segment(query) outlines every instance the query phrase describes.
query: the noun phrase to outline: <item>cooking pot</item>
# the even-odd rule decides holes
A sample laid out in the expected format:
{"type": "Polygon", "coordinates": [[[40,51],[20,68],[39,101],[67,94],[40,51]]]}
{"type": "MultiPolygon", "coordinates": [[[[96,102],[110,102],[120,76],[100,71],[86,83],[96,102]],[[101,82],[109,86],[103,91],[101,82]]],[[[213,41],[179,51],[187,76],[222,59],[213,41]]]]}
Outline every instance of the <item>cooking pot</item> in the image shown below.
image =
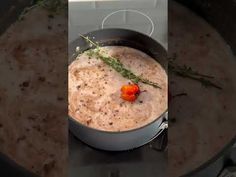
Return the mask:
{"type": "MultiPolygon", "coordinates": [[[[167,110],[162,115],[158,117],[152,122],[142,127],[132,130],[117,132],[112,132],[99,130],[91,128],[82,124],[74,119],[70,117],[69,120],[69,127],[72,133],[81,140],[87,144],[93,147],[104,150],[113,151],[119,151],[131,149],[136,148],[145,144],[149,142],[160,134],[167,127],[167,123],[166,119],[167,115],[167,110]]],[[[135,31],[124,29],[114,29],[111,28],[107,29],[103,29],[87,33],[83,35],[88,37],[102,46],[128,46],[142,51],[154,58],[158,62],[162,65],[162,66],[166,71],[167,65],[167,54],[164,48],[158,43],[150,37],[144,34],[135,31]]],[[[74,52],[77,46],[78,46],[81,53],[91,48],[91,47],[84,38],[80,37],[69,45],[69,52],[72,56],[69,62],[70,63],[76,58],[77,54],[73,55],[73,50],[74,52]]]]}

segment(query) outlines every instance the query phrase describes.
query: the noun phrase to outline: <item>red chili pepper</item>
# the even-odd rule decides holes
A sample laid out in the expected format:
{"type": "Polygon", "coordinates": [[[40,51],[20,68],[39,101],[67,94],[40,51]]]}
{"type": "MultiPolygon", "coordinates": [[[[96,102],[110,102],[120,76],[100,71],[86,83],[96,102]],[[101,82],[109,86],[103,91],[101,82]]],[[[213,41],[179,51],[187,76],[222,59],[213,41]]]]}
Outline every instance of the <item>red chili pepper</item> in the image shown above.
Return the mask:
{"type": "Polygon", "coordinates": [[[122,86],[121,91],[121,98],[127,101],[134,102],[137,98],[140,92],[139,86],[136,84],[128,84],[130,85],[126,85],[122,86]]]}

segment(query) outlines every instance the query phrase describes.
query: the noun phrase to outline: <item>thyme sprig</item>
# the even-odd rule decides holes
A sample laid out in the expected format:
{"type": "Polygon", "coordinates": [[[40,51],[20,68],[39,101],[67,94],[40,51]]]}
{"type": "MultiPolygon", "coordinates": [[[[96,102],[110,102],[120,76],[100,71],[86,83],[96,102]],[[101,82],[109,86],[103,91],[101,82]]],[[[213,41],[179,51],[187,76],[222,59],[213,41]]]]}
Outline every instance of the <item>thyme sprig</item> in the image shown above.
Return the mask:
{"type": "Polygon", "coordinates": [[[199,73],[200,72],[194,71],[191,67],[187,67],[186,65],[181,66],[177,65],[175,65],[173,61],[169,61],[168,67],[169,71],[170,71],[181,77],[187,78],[200,82],[203,86],[208,87],[213,87],[221,90],[222,88],[210,80],[215,78],[212,76],[207,75],[199,73]]]}
{"type": "Polygon", "coordinates": [[[49,11],[50,13],[50,15],[54,15],[59,13],[59,12],[67,7],[66,5],[66,1],[64,0],[32,0],[30,6],[25,8],[24,9],[21,13],[18,18],[19,20],[23,20],[23,19],[28,12],[33,9],[37,7],[42,7],[49,11]]]}
{"type": "Polygon", "coordinates": [[[105,51],[100,49],[102,48],[96,43],[89,39],[89,38],[82,35],[80,36],[83,38],[93,46],[95,47],[95,49],[91,49],[86,52],[87,55],[91,57],[93,56],[100,59],[101,60],[106,64],[111,67],[116,71],[122,75],[123,77],[128,79],[134,83],[136,83],[136,84],[140,82],[145,84],[153,86],[154,88],[158,88],[161,89],[161,87],[156,83],[149,80],[136,75],[130,70],[126,68],[125,67],[121,62],[120,60],[114,57],[107,55],[105,51]]]}

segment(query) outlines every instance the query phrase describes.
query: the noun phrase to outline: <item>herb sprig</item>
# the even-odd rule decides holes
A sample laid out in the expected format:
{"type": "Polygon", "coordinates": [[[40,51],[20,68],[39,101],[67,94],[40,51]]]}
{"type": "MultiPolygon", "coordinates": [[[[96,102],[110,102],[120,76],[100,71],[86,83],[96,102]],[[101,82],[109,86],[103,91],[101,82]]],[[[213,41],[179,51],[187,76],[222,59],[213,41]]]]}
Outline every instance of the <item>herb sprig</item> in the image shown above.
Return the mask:
{"type": "Polygon", "coordinates": [[[86,53],[87,55],[91,57],[93,56],[100,59],[101,60],[106,64],[111,67],[116,71],[121,74],[124,78],[126,78],[130,80],[134,83],[136,83],[136,84],[140,82],[145,84],[153,86],[154,88],[158,88],[161,89],[161,87],[156,83],[149,80],[136,75],[130,70],[126,68],[125,67],[120,61],[120,60],[114,57],[110,56],[109,56],[103,51],[102,51],[100,46],[96,43],[89,39],[89,38],[82,35],[79,35],[83,38],[91,45],[95,47],[95,49],[88,50],[86,53]]]}
{"type": "Polygon", "coordinates": [[[187,78],[200,82],[203,86],[208,87],[212,87],[216,88],[220,90],[223,88],[219,86],[210,80],[215,78],[212,76],[207,75],[199,73],[200,72],[194,71],[191,67],[187,67],[186,65],[181,66],[174,64],[174,62],[173,61],[169,61],[168,67],[169,71],[170,71],[181,77],[187,78]]]}
{"type": "Polygon", "coordinates": [[[42,7],[49,11],[50,13],[50,15],[54,15],[59,13],[59,12],[67,7],[66,5],[66,1],[64,0],[32,0],[31,5],[28,7],[24,8],[24,9],[21,13],[18,18],[19,20],[23,20],[23,17],[24,19],[26,13],[33,9],[37,7],[42,7]]]}

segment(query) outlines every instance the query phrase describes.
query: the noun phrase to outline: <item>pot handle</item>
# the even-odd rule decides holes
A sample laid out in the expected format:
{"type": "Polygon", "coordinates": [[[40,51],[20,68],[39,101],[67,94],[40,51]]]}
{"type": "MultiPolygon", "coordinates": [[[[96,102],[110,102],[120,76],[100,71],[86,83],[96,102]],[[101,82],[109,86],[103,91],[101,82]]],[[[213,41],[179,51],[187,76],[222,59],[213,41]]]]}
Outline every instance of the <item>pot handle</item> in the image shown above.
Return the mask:
{"type": "Polygon", "coordinates": [[[154,139],[160,135],[164,130],[168,129],[168,121],[165,117],[163,120],[163,121],[159,127],[160,130],[159,130],[156,134],[150,141],[154,140],[154,139]]]}
{"type": "Polygon", "coordinates": [[[163,128],[165,129],[161,129],[154,137],[150,142],[150,147],[155,150],[158,151],[165,151],[167,147],[167,141],[168,137],[167,128],[163,128]],[[157,138],[157,135],[159,139],[157,140],[159,141],[153,144],[152,141],[153,139],[157,138]]]}
{"type": "Polygon", "coordinates": [[[153,21],[152,20],[149,16],[142,12],[137,10],[131,9],[121,9],[123,10],[118,10],[113,12],[109,14],[104,18],[103,18],[101,26],[102,29],[104,29],[104,24],[109,17],[117,13],[122,12],[126,12],[124,13],[128,12],[132,12],[140,14],[146,17],[150,22],[152,27],[151,32],[147,35],[152,36],[153,33],[155,28],[154,25],[153,21]]]}

